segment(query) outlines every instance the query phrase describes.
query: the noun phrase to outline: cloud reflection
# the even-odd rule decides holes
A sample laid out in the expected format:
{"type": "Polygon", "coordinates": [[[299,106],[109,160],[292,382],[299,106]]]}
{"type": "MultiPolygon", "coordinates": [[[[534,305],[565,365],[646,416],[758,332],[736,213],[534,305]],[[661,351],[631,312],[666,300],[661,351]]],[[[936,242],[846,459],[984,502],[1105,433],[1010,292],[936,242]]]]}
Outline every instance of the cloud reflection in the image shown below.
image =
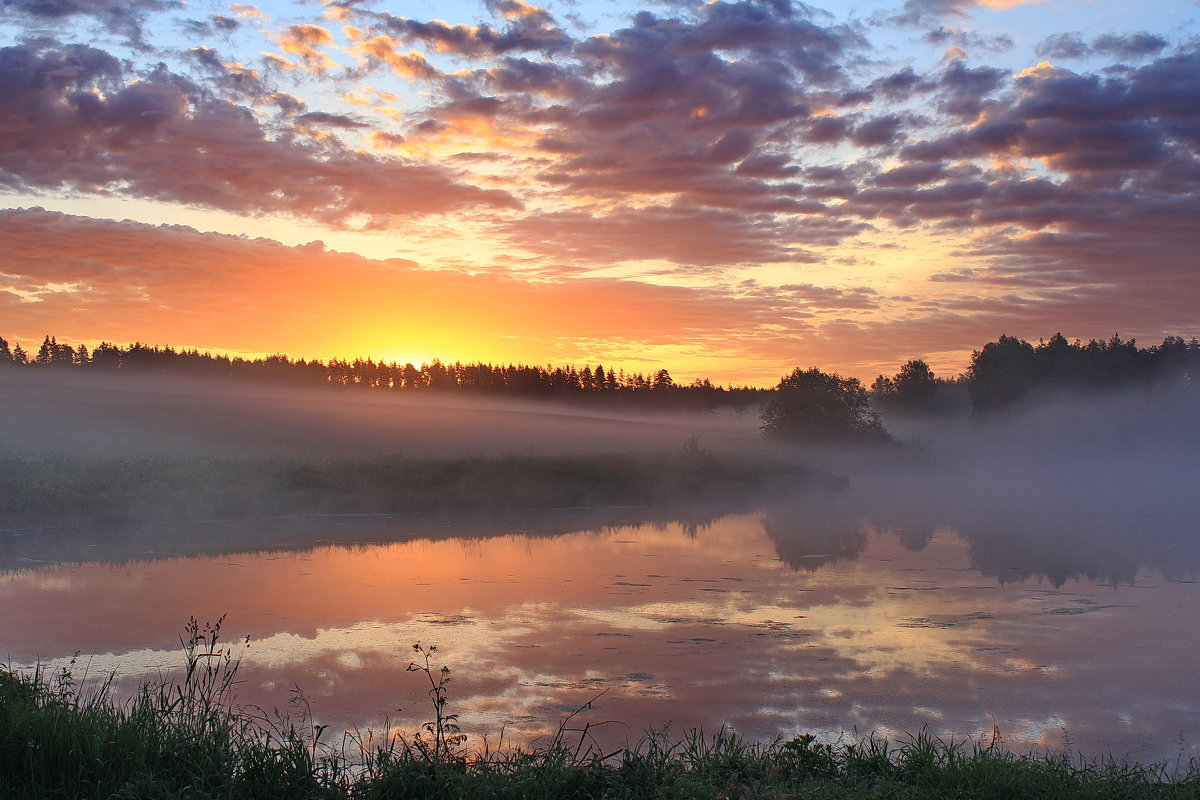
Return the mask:
{"type": "MultiPolygon", "coordinates": [[[[228,611],[230,639],[250,634],[239,699],[268,708],[286,708],[292,687],[301,687],[321,724],[413,730],[429,717],[422,688],[404,673],[414,641],[437,643],[454,676],[450,703],[469,733],[526,742],[548,734],[562,717],[598,695],[589,721],[616,720],[596,730],[606,745],[637,740],[648,727],[713,728],[725,724],[759,739],[813,730],[831,738],[847,730],[894,735],[926,726],[937,735],[989,736],[994,724],[1016,749],[1060,746],[1065,740],[1092,754],[1138,745],[1134,758],[1172,758],[1180,730],[1191,753],[1200,744],[1183,669],[1163,674],[1156,663],[1191,664],[1195,645],[1177,633],[1200,624],[1195,583],[1168,579],[1133,549],[1109,553],[1128,562],[1108,567],[1099,584],[1050,562],[1032,577],[999,581],[988,575],[987,553],[971,530],[930,526],[921,548],[865,516],[821,515],[793,507],[782,525],[780,511],[728,516],[697,529],[676,523],[620,526],[539,536],[512,534],[463,539],[449,526],[414,540],[100,564],[82,563],[4,573],[0,597],[6,608],[0,643],[10,664],[49,663],[82,649],[92,675],[118,670],[126,687],[178,665],[177,632],[190,613],[210,620],[228,611]],[[1110,698],[1105,709],[1096,708],[1095,696],[1110,698]],[[1129,583],[1104,578],[1132,574],[1129,583]]],[[[1022,551],[1040,531],[1012,528],[1008,550],[1022,551]]],[[[1195,545],[1176,554],[1195,564],[1195,545]]]]}

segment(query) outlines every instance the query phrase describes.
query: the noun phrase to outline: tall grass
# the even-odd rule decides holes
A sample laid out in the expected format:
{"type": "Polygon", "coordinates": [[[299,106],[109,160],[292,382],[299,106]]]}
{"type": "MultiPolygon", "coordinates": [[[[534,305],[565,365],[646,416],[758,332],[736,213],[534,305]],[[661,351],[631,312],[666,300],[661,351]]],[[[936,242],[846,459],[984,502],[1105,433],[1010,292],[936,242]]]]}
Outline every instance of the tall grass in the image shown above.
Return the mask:
{"type": "Polygon", "coordinates": [[[436,648],[414,645],[416,658],[408,667],[427,681],[433,719],[411,736],[350,731],[330,738],[301,702],[297,716],[274,716],[236,706],[234,694],[243,643],[221,642],[220,622],[202,626],[192,619],[181,637],[185,666],[179,679],[144,685],[130,700],[118,700],[111,691],[111,679],[77,680],[70,668],[19,674],[0,668],[0,798],[328,798],[366,800],[401,798],[508,798],[530,800],[618,798],[733,800],[803,798],[923,798],[1136,800],[1200,798],[1200,763],[1143,765],[1110,759],[1087,761],[1067,753],[1018,755],[1003,749],[997,736],[986,742],[948,742],[922,731],[897,743],[874,736],[836,743],[821,742],[811,735],[770,743],[748,741],[726,728],[709,735],[697,730],[676,738],[653,731],[636,743],[608,754],[596,748],[589,725],[575,725],[571,714],[548,743],[538,748],[467,749],[453,714],[447,712],[449,669],[435,665],[436,648]]]}

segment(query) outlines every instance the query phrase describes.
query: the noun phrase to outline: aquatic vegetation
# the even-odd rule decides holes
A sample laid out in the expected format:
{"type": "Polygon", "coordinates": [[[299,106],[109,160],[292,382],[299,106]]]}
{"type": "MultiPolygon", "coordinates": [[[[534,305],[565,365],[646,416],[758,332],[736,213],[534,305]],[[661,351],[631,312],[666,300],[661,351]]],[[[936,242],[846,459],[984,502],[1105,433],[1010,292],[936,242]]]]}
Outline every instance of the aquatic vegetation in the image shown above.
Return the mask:
{"type": "Polygon", "coordinates": [[[570,714],[547,745],[532,749],[470,749],[447,707],[450,668],[433,663],[438,648],[417,643],[408,670],[425,675],[435,718],[414,735],[350,732],[323,744],[324,726],[312,724],[311,710],[303,703],[299,720],[238,707],[233,693],[245,641],[227,645],[220,640],[221,622],[202,626],[192,619],[181,638],[186,668],[180,680],[145,686],[127,702],[112,696],[110,677],[90,687],[67,667],[54,674],[19,674],[0,668],[0,798],[484,798],[833,798],[1165,798],[1200,798],[1200,763],[1143,765],[1107,759],[1085,761],[1066,752],[1018,755],[1004,749],[998,736],[984,742],[948,742],[922,731],[897,743],[873,736],[823,743],[810,734],[771,743],[748,741],[732,730],[690,731],[676,739],[659,730],[615,752],[603,753],[591,744],[588,725],[572,728],[570,714]]]}

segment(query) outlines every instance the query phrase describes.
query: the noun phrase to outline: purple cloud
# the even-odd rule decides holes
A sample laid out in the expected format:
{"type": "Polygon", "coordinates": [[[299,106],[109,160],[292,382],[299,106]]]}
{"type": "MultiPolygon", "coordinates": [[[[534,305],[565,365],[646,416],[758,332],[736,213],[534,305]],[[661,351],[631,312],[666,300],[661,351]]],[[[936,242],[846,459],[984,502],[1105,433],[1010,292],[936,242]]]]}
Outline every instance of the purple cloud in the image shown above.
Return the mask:
{"type": "MultiPolygon", "coordinates": [[[[17,190],[64,189],[91,192],[123,191],[144,197],[245,213],[285,213],[342,225],[359,216],[370,226],[384,224],[389,218],[475,207],[516,207],[516,201],[505,192],[470,187],[442,168],[377,157],[326,143],[311,143],[297,137],[275,137],[245,108],[210,98],[187,79],[161,69],[136,81],[128,81],[116,59],[94,48],[43,41],[0,49],[0,114],[8,123],[0,133],[0,184],[17,190]]],[[[336,123],[336,116],[317,116],[326,125],[336,123]]]]}

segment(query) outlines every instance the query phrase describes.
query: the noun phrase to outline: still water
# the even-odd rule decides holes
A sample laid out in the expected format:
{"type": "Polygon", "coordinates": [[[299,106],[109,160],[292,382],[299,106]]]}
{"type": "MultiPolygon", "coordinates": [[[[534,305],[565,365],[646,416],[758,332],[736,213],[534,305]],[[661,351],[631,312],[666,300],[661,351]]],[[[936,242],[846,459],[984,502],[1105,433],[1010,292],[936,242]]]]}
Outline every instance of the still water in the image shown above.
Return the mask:
{"type": "Polygon", "coordinates": [[[828,740],[874,733],[895,737],[924,728],[944,737],[989,739],[996,730],[1011,750],[1060,749],[1174,763],[1200,754],[1200,644],[1200,544],[1195,514],[1125,515],[1113,512],[961,515],[865,506],[853,498],[822,497],[766,510],[678,514],[617,509],[478,519],[413,517],[327,518],[96,531],[8,531],[0,534],[0,660],[15,668],[59,664],[79,652],[73,672],[92,681],[114,670],[125,688],[180,668],[179,636],[189,616],[211,621],[227,614],[222,631],[229,642],[247,637],[237,699],[267,709],[287,709],[297,688],[307,698],[315,722],[334,727],[414,730],[431,715],[420,676],[406,671],[414,642],[440,645],[435,662],[452,668],[449,705],[473,743],[530,743],[590,699],[593,707],[579,716],[606,745],[636,742],[649,729],[731,728],[762,741],[811,731],[828,740]]]}

